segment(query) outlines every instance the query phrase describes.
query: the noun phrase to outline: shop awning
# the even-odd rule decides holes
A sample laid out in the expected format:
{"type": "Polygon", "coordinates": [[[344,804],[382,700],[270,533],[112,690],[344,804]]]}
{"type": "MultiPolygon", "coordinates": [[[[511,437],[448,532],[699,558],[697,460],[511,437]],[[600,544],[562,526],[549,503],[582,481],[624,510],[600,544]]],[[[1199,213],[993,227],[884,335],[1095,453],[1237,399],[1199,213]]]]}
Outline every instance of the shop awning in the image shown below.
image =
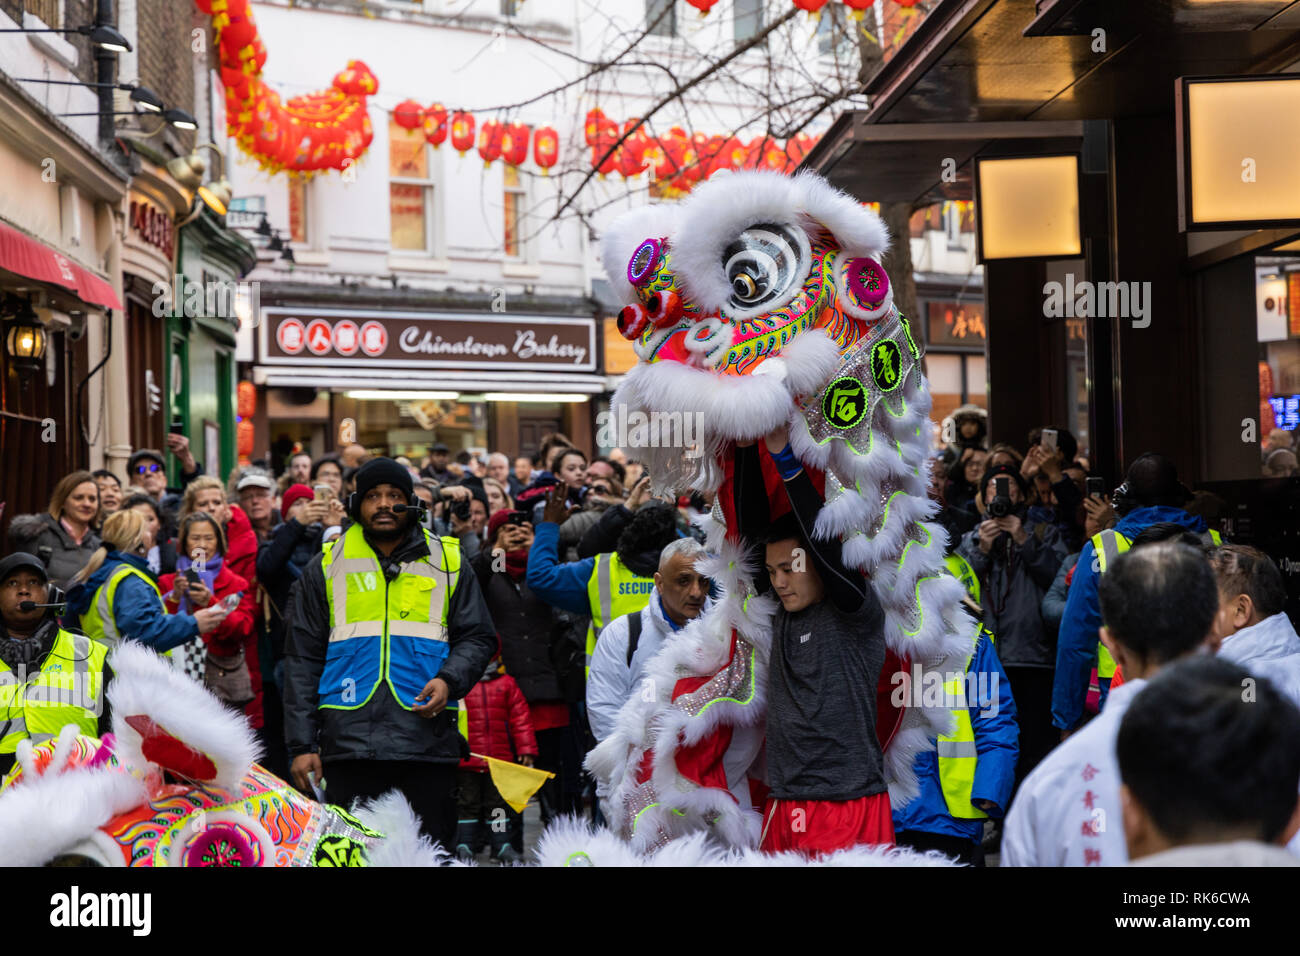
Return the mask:
{"type": "Polygon", "coordinates": [[[122,305],[115,291],[108,282],[81,266],[53,248],[0,221],[0,268],[30,279],[60,286],[72,292],[89,305],[121,309],[122,305]]]}

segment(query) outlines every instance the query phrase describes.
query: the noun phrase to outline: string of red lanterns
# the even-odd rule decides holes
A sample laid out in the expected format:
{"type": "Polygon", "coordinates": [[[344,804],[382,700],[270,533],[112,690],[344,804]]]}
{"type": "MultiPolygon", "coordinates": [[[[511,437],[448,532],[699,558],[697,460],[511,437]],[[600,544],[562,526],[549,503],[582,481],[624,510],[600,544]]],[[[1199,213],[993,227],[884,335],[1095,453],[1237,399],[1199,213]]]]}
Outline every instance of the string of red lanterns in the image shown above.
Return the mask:
{"type": "Polygon", "coordinates": [[[378,91],[378,81],[367,65],[354,59],[334,77],[331,88],[281,101],[280,95],[262,81],[261,74],[268,54],[257,29],[249,0],[194,0],[199,10],[210,17],[217,36],[221,77],[226,93],[227,132],[265,170],[313,174],[325,169],[344,169],[361,157],[373,140],[373,129],[367,110],[367,98],[378,91]]]}
{"type": "MultiPolygon", "coordinates": [[[[762,169],[790,173],[802,160],[817,140],[801,133],[783,143],[763,135],[744,142],[734,136],[710,135],[700,132],[689,135],[680,127],[674,127],[664,136],[654,137],[633,117],[620,125],[598,108],[588,111],[584,124],[584,140],[590,151],[590,163],[602,178],[616,173],[628,180],[649,172],[666,195],[680,195],[718,170],[762,169]],[[610,148],[622,138],[617,150],[610,148]]],[[[426,108],[409,98],[392,108],[392,121],[405,130],[422,130],[428,143],[436,148],[448,141],[463,156],[475,147],[486,166],[498,160],[517,167],[527,161],[531,136],[533,162],[546,176],[559,158],[559,135],[551,125],[534,128],[524,123],[491,119],[478,123],[472,113],[462,110],[450,111],[437,101],[426,108]]]]}

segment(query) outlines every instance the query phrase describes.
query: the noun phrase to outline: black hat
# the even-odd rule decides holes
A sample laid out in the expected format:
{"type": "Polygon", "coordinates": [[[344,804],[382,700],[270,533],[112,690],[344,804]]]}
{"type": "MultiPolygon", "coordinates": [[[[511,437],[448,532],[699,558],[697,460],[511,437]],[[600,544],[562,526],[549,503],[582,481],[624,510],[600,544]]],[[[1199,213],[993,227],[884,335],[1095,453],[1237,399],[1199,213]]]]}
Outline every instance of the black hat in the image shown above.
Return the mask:
{"type": "Polygon", "coordinates": [[[150,449],[146,448],[136,450],[128,460],[128,472],[134,472],[137,463],[142,459],[152,459],[163,465],[167,464],[161,452],[155,449],[150,449]]]}
{"type": "Polygon", "coordinates": [[[430,452],[434,453],[438,452],[449,453],[450,449],[446,444],[439,442],[430,446],[430,452]]]}
{"type": "Polygon", "coordinates": [[[481,501],[487,509],[488,503],[485,488],[483,484],[482,479],[474,475],[466,475],[458,484],[469,489],[473,497],[481,501]]]}
{"type": "Polygon", "coordinates": [[[1127,497],[1142,505],[1160,505],[1180,506],[1192,497],[1191,492],[1179,480],[1175,464],[1167,457],[1157,453],[1147,452],[1139,456],[1130,466],[1126,474],[1127,497]]]}
{"type": "Polygon", "coordinates": [[[49,580],[48,573],[43,563],[34,555],[24,552],[16,552],[0,561],[0,582],[2,582],[19,569],[28,568],[34,571],[48,584],[49,580]]]}
{"type": "Polygon", "coordinates": [[[369,460],[358,468],[355,475],[355,489],[358,501],[364,498],[368,491],[380,484],[390,484],[398,487],[409,500],[413,492],[413,481],[408,470],[390,458],[378,457],[369,460]]]}

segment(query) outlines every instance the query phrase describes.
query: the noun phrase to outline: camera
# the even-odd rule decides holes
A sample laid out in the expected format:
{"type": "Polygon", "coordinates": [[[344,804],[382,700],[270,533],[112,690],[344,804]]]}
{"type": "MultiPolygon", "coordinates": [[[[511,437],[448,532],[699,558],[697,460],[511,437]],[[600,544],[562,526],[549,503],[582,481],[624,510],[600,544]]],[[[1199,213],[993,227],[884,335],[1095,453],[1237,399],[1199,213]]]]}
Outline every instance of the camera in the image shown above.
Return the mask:
{"type": "Polygon", "coordinates": [[[994,478],[995,495],[988,507],[988,512],[991,518],[1002,518],[1008,516],[1012,511],[1014,506],[1009,494],[1010,478],[1003,474],[994,478]]]}
{"type": "Polygon", "coordinates": [[[450,513],[460,521],[469,521],[471,512],[470,500],[454,500],[450,507],[450,513]]]}
{"type": "Polygon", "coordinates": [[[581,505],[592,490],[590,486],[585,485],[578,489],[569,489],[566,497],[568,501],[574,504],[581,505]]]}

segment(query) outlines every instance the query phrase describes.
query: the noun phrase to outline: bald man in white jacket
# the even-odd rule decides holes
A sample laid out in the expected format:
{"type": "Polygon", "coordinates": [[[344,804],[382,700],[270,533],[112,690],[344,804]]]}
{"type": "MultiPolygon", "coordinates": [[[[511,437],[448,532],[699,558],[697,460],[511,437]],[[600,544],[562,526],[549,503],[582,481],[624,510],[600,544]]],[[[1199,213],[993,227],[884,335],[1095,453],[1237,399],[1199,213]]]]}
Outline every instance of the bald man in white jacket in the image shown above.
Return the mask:
{"type": "Polygon", "coordinates": [[[586,687],[586,701],[591,731],[598,741],[603,741],[612,731],[619,711],[641,685],[646,665],[670,636],[709,607],[708,591],[709,583],[693,566],[704,553],[702,546],[692,538],[682,538],[668,545],[661,554],[659,568],[655,575],[655,588],[646,607],[639,612],[641,627],[637,644],[629,664],[628,653],[631,614],[611,621],[598,636],[586,687]]]}

